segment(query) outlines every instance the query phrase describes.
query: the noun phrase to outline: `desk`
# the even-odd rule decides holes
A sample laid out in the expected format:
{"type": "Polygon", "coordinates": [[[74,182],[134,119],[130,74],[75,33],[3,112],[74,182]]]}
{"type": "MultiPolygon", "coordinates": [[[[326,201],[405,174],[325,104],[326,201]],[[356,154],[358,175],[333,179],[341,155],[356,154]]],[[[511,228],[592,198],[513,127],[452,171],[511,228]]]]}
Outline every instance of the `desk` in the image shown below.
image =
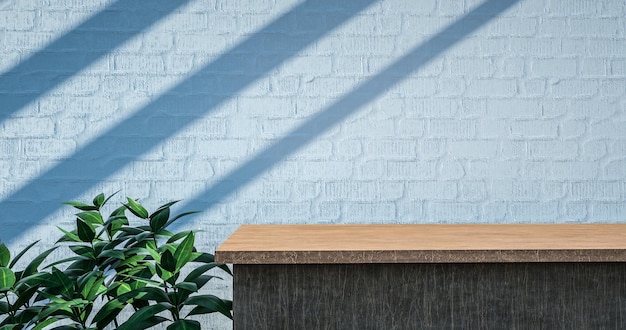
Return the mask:
{"type": "Polygon", "coordinates": [[[236,329],[439,329],[445,328],[480,329],[518,328],[523,329],[568,329],[626,328],[626,224],[501,224],[485,225],[243,225],[215,251],[216,262],[234,264],[234,324],[236,329]]]}

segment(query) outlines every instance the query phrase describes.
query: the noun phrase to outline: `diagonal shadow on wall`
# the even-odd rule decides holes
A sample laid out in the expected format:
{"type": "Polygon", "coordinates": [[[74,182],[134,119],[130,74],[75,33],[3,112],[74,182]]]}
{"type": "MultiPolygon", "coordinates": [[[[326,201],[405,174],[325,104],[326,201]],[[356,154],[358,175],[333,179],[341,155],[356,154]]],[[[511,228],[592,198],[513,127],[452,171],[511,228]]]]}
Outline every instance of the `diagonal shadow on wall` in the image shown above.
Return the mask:
{"type": "Polygon", "coordinates": [[[401,58],[370,79],[293,130],[284,137],[244,164],[234,170],[221,180],[182,207],[183,209],[206,210],[211,208],[254,179],[309,143],[317,137],[342,121],[368,103],[374,100],[389,89],[403,80],[412,73],[423,67],[430,61],[443,53],[455,44],[489,22],[514,4],[520,0],[488,0],[463,17],[429,39],[411,50],[401,58]]]}
{"type": "Polygon", "coordinates": [[[264,76],[270,71],[367,7],[378,0],[355,0],[338,2],[334,0],[309,0],[295,7],[208,64],[198,72],[174,87],[148,105],[134,113],[131,117],[103,134],[68,158],[12,193],[0,202],[0,224],[3,228],[0,239],[14,239],[47,216],[59,209],[60,202],[75,198],[189,125],[209,113],[234,95],[264,76]],[[250,68],[249,56],[260,52],[269,55],[266,60],[242,74],[240,68],[250,68]],[[56,192],[59,199],[50,200],[50,196],[56,192]],[[287,35],[282,31],[294,31],[287,35]],[[324,17],[319,16],[321,11],[325,13],[324,17]]]}
{"type": "Polygon", "coordinates": [[[50,91],[132,38],[184,5],[191,0],[154,0],[148,5],[142,0],[118,0],[39,51],[21,62],[0,76],[0,123],[4,121],[11,115],[50,91]]]}

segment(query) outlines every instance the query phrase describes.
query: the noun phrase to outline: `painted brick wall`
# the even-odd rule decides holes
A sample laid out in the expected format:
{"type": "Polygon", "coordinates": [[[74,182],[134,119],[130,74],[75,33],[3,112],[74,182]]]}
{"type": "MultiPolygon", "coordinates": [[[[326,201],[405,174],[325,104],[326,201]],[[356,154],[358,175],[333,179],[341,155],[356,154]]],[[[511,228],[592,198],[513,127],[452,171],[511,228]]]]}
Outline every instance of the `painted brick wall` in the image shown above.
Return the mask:
{"type": "MultiPolygon", "coordinates": [[[[242,223],[419,223],[622,222],[626,213],[626,6],[623,0],[534,0],[480,1],[404,0],[313,1],[253,0],[97,1],[0,0],[0,238],[16,248],[43,237],[42,249],[57,238],[55,225],[71,226],[72,210],[58,204],[66,200],[87,200],[101,191],[139,198],[151,208],[173,199],[184,199],[180,209],[205,211],[183,226],[204,229],[203,248],[212,250],[242,223]]],[[[228,295],[228,283],[220,288],[228,295]]]]}

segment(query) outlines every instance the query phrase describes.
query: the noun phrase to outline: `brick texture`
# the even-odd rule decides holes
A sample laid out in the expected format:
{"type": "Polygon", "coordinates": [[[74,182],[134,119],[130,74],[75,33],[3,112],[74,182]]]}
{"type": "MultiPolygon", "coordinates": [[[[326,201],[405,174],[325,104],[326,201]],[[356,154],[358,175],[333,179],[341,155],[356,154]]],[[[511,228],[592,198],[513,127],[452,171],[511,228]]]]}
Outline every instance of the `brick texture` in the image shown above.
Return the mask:
{"type": "Polygon", "coordinates": [[[201,247],[211,251],[242,223],[297,223],[622,222],[626,215],[626,7],[623,0],[577,1],[553,0],[525,0],[516,4],[417,69],[378,75],[384,69],[452,23],[469,14],[482,1],[350,1],[317,5],[288,0],[272,1],[193,0],[178,9],[148,8],[136,1],[116,5],[110,22],[81,24],[111,5],[110,1],[73,1],[60,5],[50,1],[0,1],[0,105],[21,104],[0,116],[0,238],[17,248],[56,225],[71,224],[71,210],[58,205],[65,200],[87,200],[100,191],[139,198],[151,208],[165,201],[182,199],[181,207],[205,210],[184,226],[204,229],[201,247]],[[323,111],[369,81],[384,90],[375,100],[351,109],[348,103],[332,114],[323,111]],[[221,182],[233,190],[228,196],[202,194],[221,182]],[[155,24],[143,26],[142,11],[149,9],[162,15],[155,24]],[[267,165],[245,170],[239,177],[230,174],[254,160],[267,165]],[[84,61],[98,51],[102,55],[78,71],[72,63],[84,61]],[[139,119],[131,117],[149,105],[155,110],[139,119]],[[46,209],[43,216],[29,217],[27,209],[46,209]],[[57,166],[75,169],[66,173],[47,172],[57,166]],[[71,40],[54,49],[54,42],[65,35],[71,40]],[[129,37],[126,43],[108,42],[121,35],[129,37]],[[124,133],[113,129],[122,125],[133,127],[124,133]],[[16,195],[25,186],[30,195],[16,195]],[[121,164],[113,172],[100,171],[121,164]]]}

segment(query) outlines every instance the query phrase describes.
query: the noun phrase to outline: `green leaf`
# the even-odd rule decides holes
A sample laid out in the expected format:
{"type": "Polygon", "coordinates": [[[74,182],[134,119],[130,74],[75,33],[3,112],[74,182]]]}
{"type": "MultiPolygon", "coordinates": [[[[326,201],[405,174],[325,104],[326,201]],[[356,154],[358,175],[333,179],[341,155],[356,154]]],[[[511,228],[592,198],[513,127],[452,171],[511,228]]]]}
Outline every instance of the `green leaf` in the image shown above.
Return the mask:
{"type": "Polygon", "coordinates": [[[127,204],[124,204],[129,211],[138,217],[143,219],[147,219],[149,217],[148,212],[143,206],[134,200],[130,198],[127,197],[127,204]]]}
{"type": "Polygon", "coordinates": [[[33,259],[27,266],[23,272],[21,278],[22,278],[35,274],[37,271],[37,269],[48,255],[54,251],[58,246],[55,246],[43,252],[33,259]]]}
{"type": "Polygon", "coordinates": [[[99,208],[103,205],[104,205],[105,199],[105,195],[102,193],[101,193],[94,197],[93,202],[94,205],[99,208]]]}
{"type": "Polygon", "coordinates": [[[207,271],[217,266],[217,264],[212,263],[210,264],[206,264],[199,266],[195,269],[189,273],[185,279],[186,282],[193,281],[201,275],[205,273],[207,271]]]}
{"type": "Polygon", "coordinates": [[[168,239],[167,243],[172,243],[177,241],[184,237],[185,237],[192,231],[182,231],[184,232],[180,232],[172,236],[168,239]]]}
{"type": "Polygon", "coordinates": [[[199,322],[194,320],[179,319],[167,327],[167,330],[200,330],[201,326],[199,322]]]}
{"type": "Polygon", "coordinates": [[[196,283],[190,282],[180,282],[175,285],[175,287],[192,292],[197,292],[198,290],[196,283]]]}
{"type": "Polygon", "coordinates": [[[11,262],[9,266],[9,268],[13,268],[13,267],[21,258],[26,252],[36,244],[40,241],[38,240],[30,244],[16,255],[14,259],[11,262]]]}
{"type": "Polygon", "coordinates": [[[168,208],[164,208],[157,211],[150,216],[150,226],[153,232],[157,233],[162,229],[169,219],[170,213],[170,211],[169,206],[168,208]]]}
{"type": "Polygon", "coordinates": [[[71,202],[63,202],[63,204],[70,205],[80,210],[85,211],[91,211],[99,209],[95,206],[86,204],[85,203],[77,202],[69,201],[71,202]]]}
{"type": "Polygon", "coordinates": [[[74,291],[74,286],[72,280],[68,277],[62,272],[56,268],[53,267],[51,275],[46,281],[50,287],[58,287],[62,296],[66,299],[71,299],[74,291]]]}
{"type": "Polygon", "coordinates": [[[99,310],[94,317],[93,322],[96,322],[99,329],[103,329],[114,320],[121,311],[127,304],[127,302],[123,302],[117,299],[112,299],[102,306],[99,310]]]}
{"type": "Polygon", "coordinates": [[[95,256],[94,251],[91,247],[87,246],[79,245],[72,245],[74,246],[69,246],[70,250],[71,250],[76,254],[83,257],[90,259],[95,259],[95,256]]]}
{"type": "Polygon", "coordinates": [[[163,289],[155,287],[145,287],[137,290],[137,291],[145,293],[146,294],[141,296],[137,299],[150,300],[152,300],[158,302],[163,302],[172,303],[172,302],[167,295],[163,290],[163,289]]]}
{"type": "Polygon", "coordinates": [[[160,264],[162,268],[170,272],[174,272],[176,271],[177,261],[170,251],[168,250],[167,250],[161,254],[161,259],[160,264]]]}
{"type": "Polygon", "coordinates": [[[0,267],[5,267],[9,265],[10,259],[10,252],[6,245],[4,243],[0,243],[0,267]]]}
{"type": "Polygon", "coordinates": [[[6,291],[10,290],[13,285],[14,285],[16,281],[16,277],[13,271],[10,269],[6,267],[0,267],[0,291],[6,291]]]}
{"type": "Polygon", "coordinates": [[[88,224],[92,226],[97,225],[103,225],[104,223],[102,216],[99,212],[95,211],[91,211],[89,212],[83,212],[76,214],[77,217],[84,221],[88,224]]]}
{"type": "Polygon", "coordinates": [[[229,301],[223,300],[213,295],[196,295],[185,300],[184,305],[196,305],[202,308],[194,308],[188,315],[193,315],[197,314],[206,313],[218,312],[232,319],[231,308],[232,310],[232,305],[229,301]]]}
{"type": "Polygon", "coordinates": [[[185,212],[176,216],[168,221],[165,225],[164,227],[166,228],[167,227],[179,219],[185,216],[197,213],[199,213],[199,211],[191,211],[189,212],[185,212]]]}
{"type": "Polygon", "coordinates": [[[57,243],[62,242],[66,242],[70,241],[77,242],[82,242],[81,240],[76,233],[76,231],[72,231],[72,232],[67,231],[62,228],[57,226],[58,229],[64,233],[64,236],[60,238],[57,242],[57,243]]]}
{"type": "Polygon", "coordinates": [[[6,302],[4,301],[0,301],[0,315],[2,315],[8,313],[10,309],[10,305],[6,302]]]}
{"type": "Polygon", "coordinates": [[[175,266],[176,270],[180,270],[191,258],[191,253],[193,252],[194,244],[194,235],[191,231],[180,244],[176,249],[174,255],[174,259],[177,261],[175,266]]]}
{"type": "Polygon", "coordinates": [[[89,224],[82,220],[78,219],[76,219],[76,223],[78,236],[82,242],[91,242],[94,240],[95,236],[95,230],[89,224]]]}
{"type": "Polygon", "coordinates": [[[119,250],[104,250],[96,257],[100,258],[104,258],[105,257],[118,259],[123,260],[126,258],[123,252],[119,250]]]}
{"type": "MultiPolygon", "coordinates": [[[[41,330],[45,328],[49,325],[54,323],[60,320],[60,318],[57,318],[53,317],[48,319],[47,319],[39,323],[34,327],[33,326],[32,330],[41,330]]],[[[54,328],[57,329],[59,328],[54,328]]]]}
{"type": "Polygon", "coordinates": [[[146,321],[155,316],[159,313],[173,307],[170,303],[160,302],[155,304],[149,305],[142,308],[137,311],[125,322],[118,327],[118,330],[124,330],[145,329],[139,325],[146,321]]]}

